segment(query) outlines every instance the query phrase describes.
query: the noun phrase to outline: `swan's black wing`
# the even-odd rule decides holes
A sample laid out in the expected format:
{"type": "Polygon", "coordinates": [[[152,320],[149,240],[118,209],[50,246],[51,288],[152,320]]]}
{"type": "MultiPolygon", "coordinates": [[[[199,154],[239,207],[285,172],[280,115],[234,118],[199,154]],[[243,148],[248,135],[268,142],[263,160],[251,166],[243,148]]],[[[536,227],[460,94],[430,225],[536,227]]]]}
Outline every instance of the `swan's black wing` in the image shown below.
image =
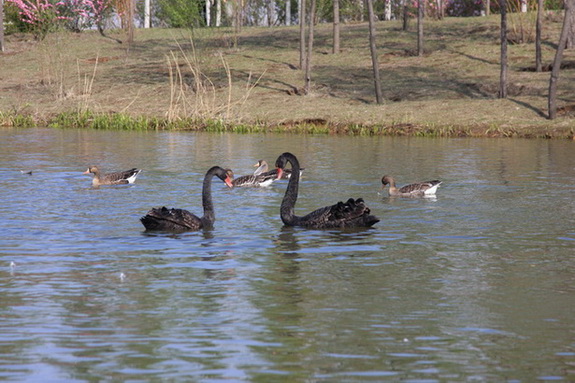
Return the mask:
{"type": "Polygon", "coordinates": [[[380,221],[378,218],[370,214],[370,210],[361,198],[355,200],[351,198],[346,202],[338,202],[337,204],[318,209],[299,219],[299,225],[307,227],[320,228],[364,227],[369,227],[380,221]]]}
{"type": "Polygon", "coordinates": [[[178,231],[197,230],[203,227],[203,223],[201,219],[193,214],[186,210],[173,208],[169,209],[165,207],[160,208],[152,208],[145,216],[140,219],[142,223],[147,230],[170,231],[178,231]]]}

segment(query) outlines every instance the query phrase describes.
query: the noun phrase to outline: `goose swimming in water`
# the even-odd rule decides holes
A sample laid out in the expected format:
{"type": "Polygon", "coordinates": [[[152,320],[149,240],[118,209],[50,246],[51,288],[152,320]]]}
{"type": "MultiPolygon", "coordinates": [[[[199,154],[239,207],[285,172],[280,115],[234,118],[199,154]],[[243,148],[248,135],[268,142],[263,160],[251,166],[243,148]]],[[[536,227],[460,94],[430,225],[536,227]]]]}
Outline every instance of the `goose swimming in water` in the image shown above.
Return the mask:
{"type": "Polygon", "coordinates": [[[383,188],[389,185],[388,192],[390,196],[413,197],[434,196],[436,192],[442,181],[436,180],[422,182],[409,184],[397,189],[394,178],[388,175],[384,175],[382,179],[383,188]]]}
{"type": "Polygon", "coordinates": [[[211,188],[212,178],[216,176],[224,182],[229,188],[233,187],[231,180],[234,174],[228,169],[224,169],[218,166],[214,166],[208,170],[204,178],[202,192],[202,200],[204,216],[198,217],[187,210],[174,208],[169,209],[165,207],[151,209],[145,216],[140,219],[146,230],[152,230],[178,232],[193,230],[212,227],[215,220],[215,215],[211,193],[211,188]]]}
{"type": "Polygon", "coordinates": [[[82,174],[94,174],[92,185],[96,187],[102,185],[109,185],[130,184],[134,183],[137,177],[142,170],[135,168],[125,171],[103,174],[101,172],[97,166],[91,166],[82,174]]]}
{"type": "Polygon", "coordinates": [[[300,174],[300,167],[299,162],[293,154],[286,152],[279,156],[276,162],[276,166],[278,173],[278,179],[281,177],[287,163],[291,164],[292,173],[280,208],[280,215],[283,223],[288,226],[297,226],[320,229],[327,228],[366,227],[370,227],[379,221],[378,218],[370,214],[370,209],[366,206],[361,198],[355,199],[351,198],[345,202],[339,202],[334,205],[321,208],[314,211],[304,216],[296,216],[294,213],[295,204],[297,200],[300,174]]]}
{"type": "MultiPolygon", "coordinates": [[[[267,175],[272,175],[277,177],[277,169],[275,169],[269,170],[268,163],[264,160],[260,160],[253,166],[258,168],[254,171],[254,175],[258,175],[262,174],[267,175]]],[[[288,179],[290,178],[292,173],[292,169],[284,169],[281,179],[288,179]]],[[[304,169],[305,168],[300,168],[300,178],[302,174],[304,169]]]]}
{"type": "Polygon", "coordinates": [[[253,175],[249,175],[241,176],[237,178],[233,179],[232,183],[234,187],[266,187],[272,184],[276,180],[277,176],[277,172],[272,173],[270,172],[259,172],[256,170],[253,175]]]}

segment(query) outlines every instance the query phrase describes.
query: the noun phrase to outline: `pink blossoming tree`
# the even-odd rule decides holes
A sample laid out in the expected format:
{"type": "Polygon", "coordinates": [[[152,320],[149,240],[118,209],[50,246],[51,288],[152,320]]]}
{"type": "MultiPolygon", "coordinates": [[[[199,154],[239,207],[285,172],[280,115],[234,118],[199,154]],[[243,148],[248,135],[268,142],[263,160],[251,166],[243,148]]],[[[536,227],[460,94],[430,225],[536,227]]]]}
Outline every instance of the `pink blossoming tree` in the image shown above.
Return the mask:
{"type": "Polygon", "coordinates": [[[37,40],[41,40],[45,38],[46,34],[55,28],[59,19],[58,13],[54,5],[48,0],[7,0],[7,3],[13,3],[19,10],[19,14],[22,21],[30,25],[32,32],[37,40]]]}
{"type": "Polygon", "coordinates": [[[5,0],[17,8],[22,21],[30,25],[32,32],[37,40],[42,40],[50,32],[56,29],[62,24],[69,29],[78,32],[91,27],[96,26],[102,35],[104,35],[104,20],[113,13],[113,0],[57,0],[14,0],[5,0]]]}

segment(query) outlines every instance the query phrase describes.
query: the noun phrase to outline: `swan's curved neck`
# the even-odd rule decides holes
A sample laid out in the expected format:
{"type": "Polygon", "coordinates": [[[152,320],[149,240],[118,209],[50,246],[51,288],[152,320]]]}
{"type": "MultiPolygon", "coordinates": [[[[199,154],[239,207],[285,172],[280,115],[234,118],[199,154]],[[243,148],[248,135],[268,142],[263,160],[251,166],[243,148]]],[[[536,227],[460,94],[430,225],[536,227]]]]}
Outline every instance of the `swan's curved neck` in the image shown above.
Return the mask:
{"type": "Polygon", "coordinates": [[[292,165],[292,172],[280,209],[280,214],[282,221],[285,225],[294,225],[294,223],[298,221],[299,217],[295,216],[294,211],[296,201],[297,203],[300,173],[300,166],[296,157],[285,153],[286,160],[292,165]]]}
{"type": "Polygon", "coordinates": [[[204,178],[203,184],[202,195],[202,201],[204,213],[203,217],[200,219],[206,224],[212,224],[215,220],[215,215],[211,193],[212,178],[216,175],[217,167],[212,167],[206,174],[204,178]]]}

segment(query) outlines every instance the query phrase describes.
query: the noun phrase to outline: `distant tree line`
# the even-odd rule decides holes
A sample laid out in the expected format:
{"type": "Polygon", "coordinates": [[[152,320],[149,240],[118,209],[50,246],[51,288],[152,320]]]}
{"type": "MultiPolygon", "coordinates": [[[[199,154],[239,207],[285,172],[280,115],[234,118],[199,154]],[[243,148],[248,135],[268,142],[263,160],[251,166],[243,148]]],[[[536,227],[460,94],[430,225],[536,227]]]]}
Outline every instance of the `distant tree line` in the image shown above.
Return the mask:
{"type": "MultiPolygon", "coordinates": [[[[299,24],[302,0],[151,0],[151,25],[158,27],[191,28],[199,27],[240,26],[274,26],[299,24]]],[[[5,0],[4,21],[8,33],[15,31],[35,31],[40,37],[57,27],[63,27],[76,31],[98,27],[102,28],[113,19],[121,18],[126,16],[129,0],[5,0]]],[[[446,16],[459,17],[478,16],[491,13],[500,13],[500,0],[423,0],[427,17],[440,18],[446,16]]],[[[330,23],[334,21],[334,8],[339,10],[338,18],[341,22],[368,21],[368,10],[363,0],[316,0],[316,9],[314,13],[315,23],[330,23]]],[[[379,1],[373,0],[372,4],[374,20],[402,19],[418,16],[419,0],[395,0],[379,1]]],[[[134,19],[137,25],[143,26],[145,17],[144,0],[135,0],[134,19]]],[[[544,0],[543,7],[547,10],[558,10],[563,8],[564,0],[544,0]]],[[[511,10],[521,9],[521,3],[528,0],[513,0],[508,2],[511,10]]],[[[530,0],[530,9],[536,9],[536,0],[530,0]]]]}
{"type": "MultiPolygon", "coordinates": [[[[557,82],[564,48],[575,46],[575,0],[324,0],[293,0],[155,0],[150,8],[150,0],[0,0],[0,52],[4,49],[4,26],[8,24],[12,30],[30,32],[39,40],[58,28],[64,28],[76,32],[88,29],[97,29],[104,37],[106,27],[112,19],[120,20],[123,28],[128,31],[128,41],[132,40],[134,24],[139,22],[142,26],[189,28],[231,26],[237,28],[244,26],[272,26],[300,24],[300,68],[305,72],[303,94],[309,94],[311,83],[312,53],[314,37],[314,25],[318,23],[333,23],[333,54],[339,53],[339,22],[369,21],[370,43],[377,103],[383,103],[377,58],[375,31],[375,20],[403,19],[403,30],[407,29],[409,18],[417,16],[417,55],[424,55],[424,16],[440,19],[446,15],[460,17],[485,15],[497,11],[501,16],[500,42],[501,48],[500,58],[501,66],[499,97],[507,98],[507,43],[511,38],[508,30],[507,13],[537,10],[536,33],[536,69],[541,72],[541,47],[542,9],[553,10],[565,9],[563,26],[552,70],[549,89],[549,118],[555,118],[557,82]]],[[[526,42],[520,34],[513,42],[526,42]]]]}

